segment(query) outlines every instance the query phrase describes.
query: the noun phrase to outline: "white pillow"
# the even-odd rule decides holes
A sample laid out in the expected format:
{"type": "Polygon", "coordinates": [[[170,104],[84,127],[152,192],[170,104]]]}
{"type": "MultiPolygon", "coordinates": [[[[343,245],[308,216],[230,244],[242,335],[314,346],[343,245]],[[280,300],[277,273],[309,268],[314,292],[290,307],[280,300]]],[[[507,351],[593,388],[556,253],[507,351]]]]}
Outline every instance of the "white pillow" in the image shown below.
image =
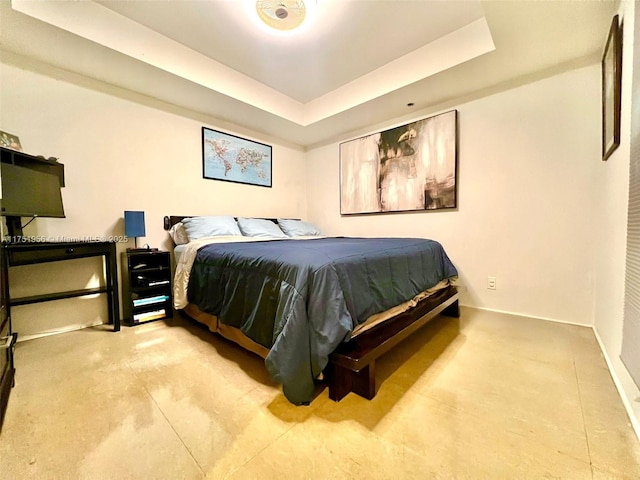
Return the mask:
{"type": "Polygon", "coordinates": [[[311,223],[299,220],[283,219],[278,219],[278,224],[282,230],[285,234],[291,237],[302,236],[318,236],[322,235],[321,231],[311,223]]]}
{"type": "Polygon", "coordinates": [[[182,220],[187,234],[190,241],[200,238],[209,236],[242,235],[235,220],[232,216],[203,216],[199,217],[190,217],[182,220]]]}
{"type": "Polygon", "coordinates": [[[173,241],[175,245],[180,245],[185,244],[189,242],[189,238],[183,223],[179,222],[174,224],[168,232],[173,241]]]}
{"type": "Polygon", "coordinates": [[[267,219],[245,218],[238,218],[238,225],[243,235],[253,237],[267,237],[288,238],[280,229],[277,224],[267,219]]]}

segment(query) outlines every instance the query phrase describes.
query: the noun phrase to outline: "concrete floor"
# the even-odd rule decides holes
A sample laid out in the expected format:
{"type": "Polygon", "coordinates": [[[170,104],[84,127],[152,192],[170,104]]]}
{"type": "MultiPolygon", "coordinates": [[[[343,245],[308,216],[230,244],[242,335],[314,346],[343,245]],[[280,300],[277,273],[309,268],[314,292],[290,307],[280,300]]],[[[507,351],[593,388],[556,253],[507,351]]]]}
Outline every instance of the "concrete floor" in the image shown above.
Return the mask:
{"type": "Polygon", "coordinates": [[[17,376],[0,439],[0,479],[200,479],[290,479],[565,478],[569,479],[640,478],[640,447],[591,329],[465,308],[460,319],[440,317],[377,362],[380,391],[371,402],[352,394],[337,403],[330,400],[323,385],[309,407],[291,406],[268,376],[262,360],[183,318],[155,322],[114,332],[103,326],[18,343],[16,350],[17,376]]]}

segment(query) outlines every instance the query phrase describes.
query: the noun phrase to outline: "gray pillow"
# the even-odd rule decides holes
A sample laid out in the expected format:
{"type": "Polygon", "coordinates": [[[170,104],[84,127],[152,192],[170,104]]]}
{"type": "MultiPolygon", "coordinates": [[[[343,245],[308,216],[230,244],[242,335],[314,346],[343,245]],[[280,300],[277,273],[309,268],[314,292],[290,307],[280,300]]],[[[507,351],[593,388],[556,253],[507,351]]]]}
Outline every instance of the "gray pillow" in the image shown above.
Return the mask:
{"type": "Polygon", "coordinates": [[[288,238],[279,227],[277,224],[269,220],[253,218],[238,218],[238,225],[243,235],[253,237],[267,237],[288,238]]]}
{"type": "Polygon", "coordinates": [[[232,216],[202,216],[200,217],[191,217],[183,219],[182,222],[186,231],[190,241],[200,238],[211,236],[242,235],[235,220],[232,216]]]}
{"type": "Polygon", "coordinates": [[[278,224],[282,230],[285,234],[291,237],[302,236],[318,236],[322,235],[321,231],[311,223],[299,220],[282,219],[278,219],[278,224]]]}

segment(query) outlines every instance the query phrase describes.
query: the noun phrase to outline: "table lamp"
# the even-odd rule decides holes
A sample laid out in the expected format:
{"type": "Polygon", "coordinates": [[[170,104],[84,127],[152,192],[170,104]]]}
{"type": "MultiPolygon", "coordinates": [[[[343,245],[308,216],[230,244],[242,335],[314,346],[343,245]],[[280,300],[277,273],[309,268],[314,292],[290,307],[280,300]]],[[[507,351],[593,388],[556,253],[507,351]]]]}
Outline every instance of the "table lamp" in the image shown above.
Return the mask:
{"type": "Polygon", "coordinates": [[[134,249],[138,250],[137,243],[137,237],[144,237],[146,233],[145,230],[145,226],[144,211],[124,211],[125,233],[127,237],[134,237],[134,249]]]}

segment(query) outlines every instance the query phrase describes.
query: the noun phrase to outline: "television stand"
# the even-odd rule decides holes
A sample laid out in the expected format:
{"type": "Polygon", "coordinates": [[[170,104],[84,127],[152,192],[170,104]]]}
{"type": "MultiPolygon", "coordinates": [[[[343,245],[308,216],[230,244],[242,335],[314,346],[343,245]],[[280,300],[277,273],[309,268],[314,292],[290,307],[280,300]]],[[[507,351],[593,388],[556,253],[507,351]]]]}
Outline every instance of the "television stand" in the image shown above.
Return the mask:
{"type": "Polygon", "coordinates": [[[89,241],[78,241],[76,242],[45,242],[3,243],[8,268],[23,265],[28,265],[90,257],[100,256],[104,257],[105,286],[14,298],[9,297],[8,302],[9,307],[84,296],[103,293],[107,293],[109,323],[113,325],[113,331],[120,331],[120,322],[118,292],[118,285],[117,262],[115,242],[89,241]]]}

